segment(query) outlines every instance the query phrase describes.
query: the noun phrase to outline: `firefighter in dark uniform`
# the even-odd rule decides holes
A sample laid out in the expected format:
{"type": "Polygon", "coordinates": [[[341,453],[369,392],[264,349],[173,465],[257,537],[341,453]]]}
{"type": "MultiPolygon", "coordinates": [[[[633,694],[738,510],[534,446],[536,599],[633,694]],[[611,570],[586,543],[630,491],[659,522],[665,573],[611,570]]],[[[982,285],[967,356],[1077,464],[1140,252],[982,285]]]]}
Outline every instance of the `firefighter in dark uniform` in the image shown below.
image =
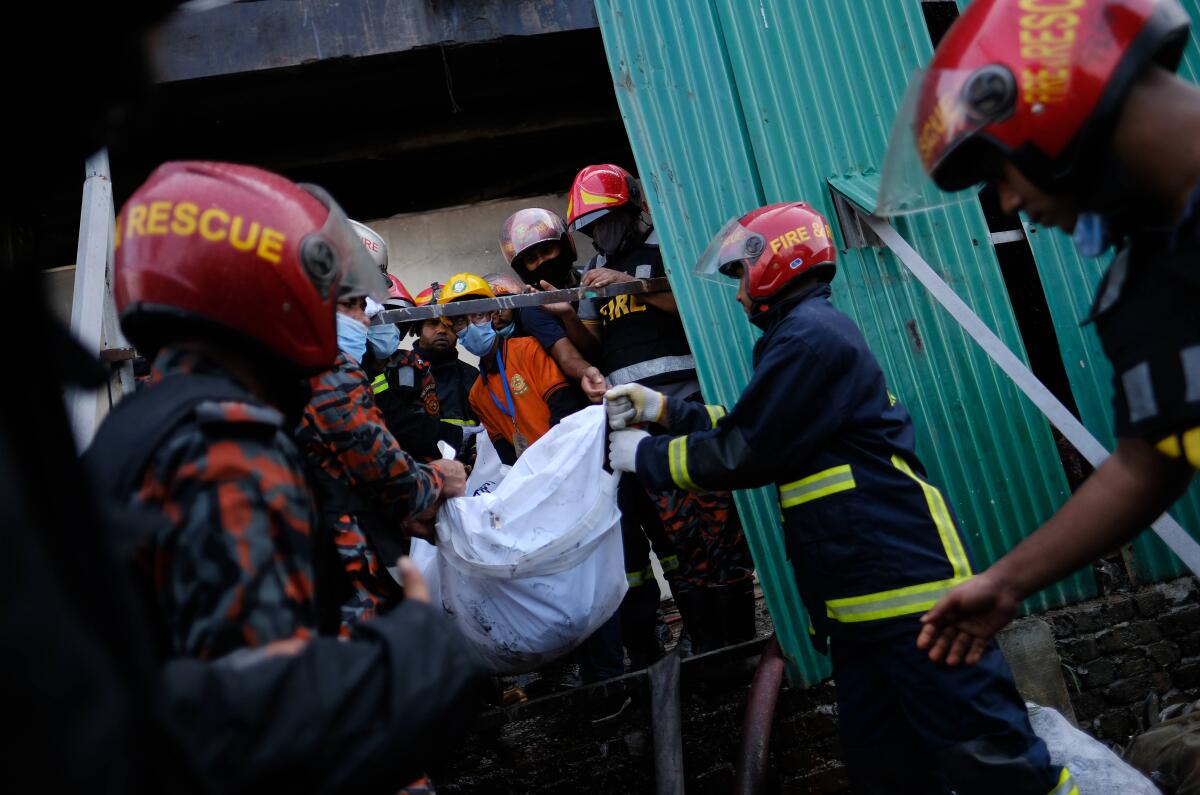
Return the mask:
{"type": "MultiPolygon", "coordinates": [[[[658,653],[654,622],[659,590],[647,557],[651,543],[669,581],[694,653],[702,652],[754,637],[753,562],[729,491],[698,494],[670,488],[647,490],[633,478],[623,478],[619,488],[630,592],[621,609],[622,631],[635,668],[653,659],[658,653]]],[[[701,400],[695,365],[671,292],[638,296],[621,296],[582,302],[578,313],[585,326],[599,338],[599,367],[611,387],[635,382],[684,400],[701,400]]],[[[598,287],[619,282],[665,276],[663,262],[637,179],[617,165],[598,165],[582,168],[572,185],[568,206],[568,228],[588,235],[599,253],[586,267],[581,283],[598,287]]]]}
{"type": "Polygon", "coordinates": [[[868,792],[1051,793],[1066,795],[1074,790],[1068,771],[1051,765],[1046,745],[1034,735],[1002,654],[993,644],[978,667],[953,669],[932,662],[914,646],[919,616],[940,595],[971,576],[973,567],[946,499],[928,480],[916,455],[910,415],[887,389],[880,367],[855,324],[829,303],[836,251],[826,219],[802,202],[763,207],[725,225],[698,263],[701,274],[739,278],[739,298],[753,323],[765,332],[754,349],[754,375],[732,411],[666,396],[636,384],[609,391],[610,460],[615,470],[636,472],[651,489],[749,488],[777,484],[787,552],[811,618],[814,641],[823,651],[829,638],[839,701],[839,722],[846,759],[857,786],[868,792]],[[655,422],[683,436],[652,435],[629,424],[655,422]]]}
{"type": "MultiPolygon", "coordinates": [[[[481,428],[469,406],[468,396],[470,389],[478,375],[478,369],[460,360],[457,348],[457,341],[450,318],[433,318],[413,324],[412,330],[416,338],[413,344],[413,351],[422,359],[430,363],[430,371],[433,375],[441,411],[441,421],[464,427],[464,435],[474,436],[481,428]]],[[[417,294],[414,300],[417,307],[436,304],[443,286],[435,282],[417,294]]]]}
{"type": "Polygon", "coordinates": [[[442,317],[421,321],[418,325],[417,338],[413,343],[412,352],[423,361],[428,363],[438,401],[440,422],[461,428],[463,439],[461,447],[467,451],[468,458],[473,456],[474,436],[482,431],[482,427],[470,407],[468,397],[471,387],[478,376],[478,369],[459,358],[456,338],[450,325],[442,317]]]}
{"type": "Polygon", "coordinates": [[[1062,9],[1040,5],[1029,12],[999,2],[973,2],[942,40],[923,81],[913,84],[916,102],[911,121],[921,148],[895,146],[888,156],[921,158],[910,173],[927,172],[944,191],[992,181],[1005,212],[1025,211],[1033,221],[1072,232],[1081,254],[1097,257],[1114,241],[1121,247],[1098,288],[1090,316],[1113,368],[1115,451],[1038,531],[968,584],[948,594],[930,613],[919,643],[937,660],[974,662],[990,638],[1014,617],[1021,600],[1132,539],[1182,494],[1200,461],[1200,268],[1200,155],[1190,143],[1200,139],[1200,90],[1173,74],[1188,40],[1189,16],[1174,0],[1099,0],[1062,9]],[[1051,48],[1019,46],[1029,26],[1065,25],[1063,41],[1051,48]],[[1031,88],[1015,84],[1018,76],[1052,74],[1057,79],[1031,88]],[[936,122],[938,113],[955,123],[936,122]]]}
{"type": "MultiPolygon", "coordinates": [[[[432,461],[443,457],[437,443],[444,442],[454,451],[458,459],[467,461],[470,437],[461,424],[442,422],[444,409],[432,363],[418,352],[396,347],[387,357],[376,358],[368,351],[368,372],[372,377],[372,390],[389,428],[406,451],[421,461],[432,461]]],[[[416,305],[399,279],[389,274],[389,299],[384,308],[410,308],[416,305]]],[[[382,324],[398,331],[397,343],[418,323],[382,324]]],[[[374,331],[382,326],[373,323],[369,330],[374,331]]]]}

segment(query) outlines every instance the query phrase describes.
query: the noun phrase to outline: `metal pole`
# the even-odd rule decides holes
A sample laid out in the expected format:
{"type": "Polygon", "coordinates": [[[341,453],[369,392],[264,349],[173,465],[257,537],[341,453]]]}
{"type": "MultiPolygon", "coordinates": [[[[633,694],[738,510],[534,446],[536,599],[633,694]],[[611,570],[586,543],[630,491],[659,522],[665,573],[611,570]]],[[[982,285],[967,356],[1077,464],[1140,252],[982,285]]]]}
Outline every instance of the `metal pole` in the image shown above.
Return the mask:
{"type": "MultiPolygon", "coordinates": [[[[107,280],[113,225],[113,201],[107,150],[103,148],[86,161],[71,318],[71,331],[87,351],[98,357],[105,338],[105,305],[112,302],[107,280]]],[[[68,394],[68,409],[77,446],[81,451],[90,442],[102,413],[108,404],[108,394],[94,390],[71,390],[68,394]]]]}
{"type": "MultiPolygon", "coordinates": [[[[900,261],[950,314],[955,320],[1077,450],[1096,468],[1110,453],[998,337],[885,219],[872,215],[861,214],[863,219],[900,261]]],[[[1200,576],[1200,545],[1172,517],[1164,513],[1150,527],[1196,576],[1200,576]]]]}

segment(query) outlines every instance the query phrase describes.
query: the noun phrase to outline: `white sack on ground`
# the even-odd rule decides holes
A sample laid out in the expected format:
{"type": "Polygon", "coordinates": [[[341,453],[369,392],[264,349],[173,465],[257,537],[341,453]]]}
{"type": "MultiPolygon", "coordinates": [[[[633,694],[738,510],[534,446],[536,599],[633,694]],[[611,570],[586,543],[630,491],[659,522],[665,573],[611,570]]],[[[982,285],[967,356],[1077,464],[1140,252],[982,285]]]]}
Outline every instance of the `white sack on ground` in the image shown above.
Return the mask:
{"type": "Polygon", "coordinates": [[[626,590],[616,494],[616,478],[602,469],[606,419],[602,406],[594,406],[570,416],[530,447],[506,474],[485,434],[480,434],[480,449],[465,497],[449,500],[439,511],[437,521],[438,547],[414,540],[412,557],[431,584],[431,592],[499,674],[534,670],[571,650],[614,614],[626,590]]]}
{"type": "Polygon", "coordinates": [[[1160,795],[1158,788],[1146,778],[1100,742],[1074,726],[1059,711],[1032,703],[1026,705],[1033,731],[1047,744],[1053,764],[1068,766],[1080,795],[1160,795]]]}

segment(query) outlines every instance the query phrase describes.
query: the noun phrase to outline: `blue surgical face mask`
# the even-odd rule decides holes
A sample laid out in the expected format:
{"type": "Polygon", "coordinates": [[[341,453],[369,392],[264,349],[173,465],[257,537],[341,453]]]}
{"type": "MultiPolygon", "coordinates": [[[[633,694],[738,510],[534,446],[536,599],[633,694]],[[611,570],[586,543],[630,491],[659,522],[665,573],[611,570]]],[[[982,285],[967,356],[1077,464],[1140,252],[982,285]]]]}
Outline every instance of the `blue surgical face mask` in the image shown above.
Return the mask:
{"type": "Polygon", "coordinates": [[[1104,253],[1110,246],[1112,242],[1106,217],[1098,213],[1080,213],[1077,219],[1072,238],[1079,254],[1085,257],[1097,257],[1104,253]]]}
{"type": "Polygon", "coordinates": [[[483,356],[490,352],[495,342],[497,334],[489,320],[478,324],[473,323],[455,334],[465,349],[476,356],[483,356]]]}
{"type": "Polygon", "coordinates": [[[386,359],[396,352],[399,346],[401,338],[398,327],[394,323],[368,326],[367,337],[373,355],[378,359],[386,359]]]}
{"type": "Polygon", "coordinates": [[[368,330],[366,325],[344,314],[338,313],[336,317],[337,339],[338,348],[343,352],[357,361],[361,361],[365,354],[367,345],[367,336],[368,330]]]}
{"type": "Polygon", "coordinates": [[[511,338],[516,329],[516,323],[514,321],[496,331],[497,336],[504,339],[511,338]]]}

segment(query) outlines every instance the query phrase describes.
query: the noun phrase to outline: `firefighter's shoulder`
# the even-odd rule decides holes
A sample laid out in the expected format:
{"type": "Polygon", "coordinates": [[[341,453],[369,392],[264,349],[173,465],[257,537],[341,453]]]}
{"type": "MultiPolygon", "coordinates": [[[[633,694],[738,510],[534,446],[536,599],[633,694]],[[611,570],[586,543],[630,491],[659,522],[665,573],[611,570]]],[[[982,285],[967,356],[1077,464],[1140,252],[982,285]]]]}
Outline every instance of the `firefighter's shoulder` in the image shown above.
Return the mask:
{"type": "Polygon", "coordinates": [[[194,417],[198,427],[207,432],[272,436],[285,428],[285,417],[280,411],[267,405],[235,400],[208,400],[198,404],[194,411],[194,417]]]}

